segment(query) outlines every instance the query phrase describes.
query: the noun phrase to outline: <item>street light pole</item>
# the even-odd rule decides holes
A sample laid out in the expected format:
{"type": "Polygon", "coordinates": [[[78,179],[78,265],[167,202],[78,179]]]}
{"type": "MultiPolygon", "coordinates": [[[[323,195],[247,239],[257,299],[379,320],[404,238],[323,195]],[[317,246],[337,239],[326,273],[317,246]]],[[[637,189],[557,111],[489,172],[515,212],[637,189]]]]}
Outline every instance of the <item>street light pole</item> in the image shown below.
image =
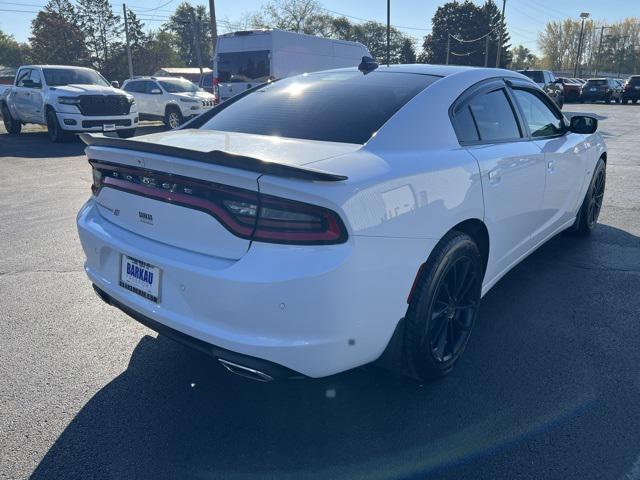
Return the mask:
{"type": "Polygon", "coordinates": [[[585,21],[589,16],[590,14],[586,12],[581,12],[580,16],[582,20],[580,35],[576,59],[574,69],[574,77],[577,77],[578,65],[580,60],[582,44],[583,40],[584,26],[585,21]]]}
{"type": "Polygon", "coordinates": [[[125,28],[125,36],[127,53],[128,63],[129,74],[129,78],[133,78],[133,70],[132,55],[131,51],[129,34],[128,23],[128,14],[126,4],[123,3],[124,24],[125,28]]]}
{"type": "Polygon", "coordinates": [[[600,64],[602,46],[604,35],[604,31],[605,29],[609,29],[612,27],[608,26],[601,26],[601,31],[597,56],[596,61],[596,65],[595,69],[594,76],[597,76],[598,71],[600,64]]]}

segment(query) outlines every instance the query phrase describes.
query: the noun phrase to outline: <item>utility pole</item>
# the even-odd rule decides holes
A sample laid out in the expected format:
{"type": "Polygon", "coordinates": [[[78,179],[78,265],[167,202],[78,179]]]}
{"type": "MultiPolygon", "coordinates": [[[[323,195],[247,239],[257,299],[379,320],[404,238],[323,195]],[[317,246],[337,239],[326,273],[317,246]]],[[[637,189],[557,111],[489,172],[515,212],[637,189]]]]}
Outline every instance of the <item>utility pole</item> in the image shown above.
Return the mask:
{"type": "Polygon", "coordinates": [[[580,60],[582,44],[583,39],[584,25],[585,21],[589,16],[590,14],[586,12],[581,12],[580,16],[582,20],[580,34],[578,47],[576,59],[574,67],[574,77],[578,77],[578,67],[580,60]]]}
{"type": "Polygon", "coordinates": [[[447,30],[447,41],[446,60],[446,65],[449,65],[450,49],[450,40],[451,36],[449,32],[447,30]]]}
{"type": "Polygon", "coordinates": [[[217,44],[217,24],[215,8],[215,0],[209,0],[210,18],[211,31],[212,45],[212,55],[215,59],[217,44]]]}
{"type": "Polygon", "coordinates": [[[602,26],[601,29],[600,37],[599,42],[598,52],[596,60],[596,65],[595,69],[594,76],[597,76],[598,71],[600,63],[602,46],[604,35],[604,31],[605,29],[609,29],[612,27],[606,26],[602,26]]]}
{"type": "Polygon", "coordinates": [[[192,25],[194,33],[196,59],[197,59],[198,66],[200,70],[200,80],[202,80],[203,72],[202,62],[202,58],[200,44],[200,28],[201,16],[196,21],[195,14],[195,10],[192,10],[191,13],[192,21],[192,25]]]}
{"type": "Polygon", "coordinates": [[[485,38],[485,61],[484,66],[485,68],[488,67],[489,57],[489,36],[490,38],[489,32],[485,38]]]}
{"type": "Polygon", "coordinates": [[[505,23],[505,16],[506,0],[503,0],[500,29],[499,39],[497,47],[496,60],[496,68],[500,68],[500,62],[501,54],[503,39],[505,23]]]}
{"type": "Polygon", "coordinates": [[[133,67],[131,50],[130,46],[130,42],[128,24],[128,17],[126,4],[123,3],[124,24],[125,28],[125,34],[127,53],[128,61],[129,77],[132,78],[133,76],[133,67]]]}
{"type": "Polygon", "coordinates": [[[387,0],[387,17],[386,40],[386,63],[388,67],[390,64],[390,27],[391,29],[390,22],[390,1],[392,0],[387,0]]]}

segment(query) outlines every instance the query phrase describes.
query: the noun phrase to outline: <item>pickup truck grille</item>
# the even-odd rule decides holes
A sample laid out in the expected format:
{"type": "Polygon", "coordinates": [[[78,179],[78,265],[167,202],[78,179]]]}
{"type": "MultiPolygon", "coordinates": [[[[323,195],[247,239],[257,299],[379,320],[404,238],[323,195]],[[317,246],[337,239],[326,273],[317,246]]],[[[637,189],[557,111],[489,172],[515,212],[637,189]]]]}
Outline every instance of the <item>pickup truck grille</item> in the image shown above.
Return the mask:
{"type": "Polygon", "coordinates": [[[130,110],[130,105],[126,96],[122,95],[82,95],[78,106],[82,114],[86,116],[120,115],[128,115],[130,110]]]}

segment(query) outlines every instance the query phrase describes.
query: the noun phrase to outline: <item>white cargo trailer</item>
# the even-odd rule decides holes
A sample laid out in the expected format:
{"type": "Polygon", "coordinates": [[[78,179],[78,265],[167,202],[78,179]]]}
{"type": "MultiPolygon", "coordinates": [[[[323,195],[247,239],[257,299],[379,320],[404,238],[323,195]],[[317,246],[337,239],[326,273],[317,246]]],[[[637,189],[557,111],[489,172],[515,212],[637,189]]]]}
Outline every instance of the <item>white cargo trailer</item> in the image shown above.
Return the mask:
{"type": "Polygon", "coordinates": [[[247,89],[264,82],[303,73],[342,67],[357,66],[361,61],[363,56],[371,56],[368,50],[362,43],[325,38],[273,29],[234,32],[218,36],[217,53],[214,59],[214,78],[218,80],[219,97],[223,101],[247,89]]]}

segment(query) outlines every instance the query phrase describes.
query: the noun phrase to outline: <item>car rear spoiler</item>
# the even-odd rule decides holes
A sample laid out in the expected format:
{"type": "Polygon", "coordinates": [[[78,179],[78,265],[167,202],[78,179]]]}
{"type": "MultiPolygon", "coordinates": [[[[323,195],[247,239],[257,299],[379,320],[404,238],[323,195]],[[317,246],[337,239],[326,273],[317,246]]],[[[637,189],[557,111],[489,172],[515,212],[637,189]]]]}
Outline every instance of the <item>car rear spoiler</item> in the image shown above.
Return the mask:
{"type": "Polygon", "coordinates": [[[84,133],[79,136],[85,144],[89,146],[107,147],[176,157],[260,173],[282,177],[316,181],[333,182],[347,180],[348,176],[318,170],[261,160],[257,158],[233,154],[219,150],[205,152],[147,142],[109,137],[88,133],[84,133]]]}

